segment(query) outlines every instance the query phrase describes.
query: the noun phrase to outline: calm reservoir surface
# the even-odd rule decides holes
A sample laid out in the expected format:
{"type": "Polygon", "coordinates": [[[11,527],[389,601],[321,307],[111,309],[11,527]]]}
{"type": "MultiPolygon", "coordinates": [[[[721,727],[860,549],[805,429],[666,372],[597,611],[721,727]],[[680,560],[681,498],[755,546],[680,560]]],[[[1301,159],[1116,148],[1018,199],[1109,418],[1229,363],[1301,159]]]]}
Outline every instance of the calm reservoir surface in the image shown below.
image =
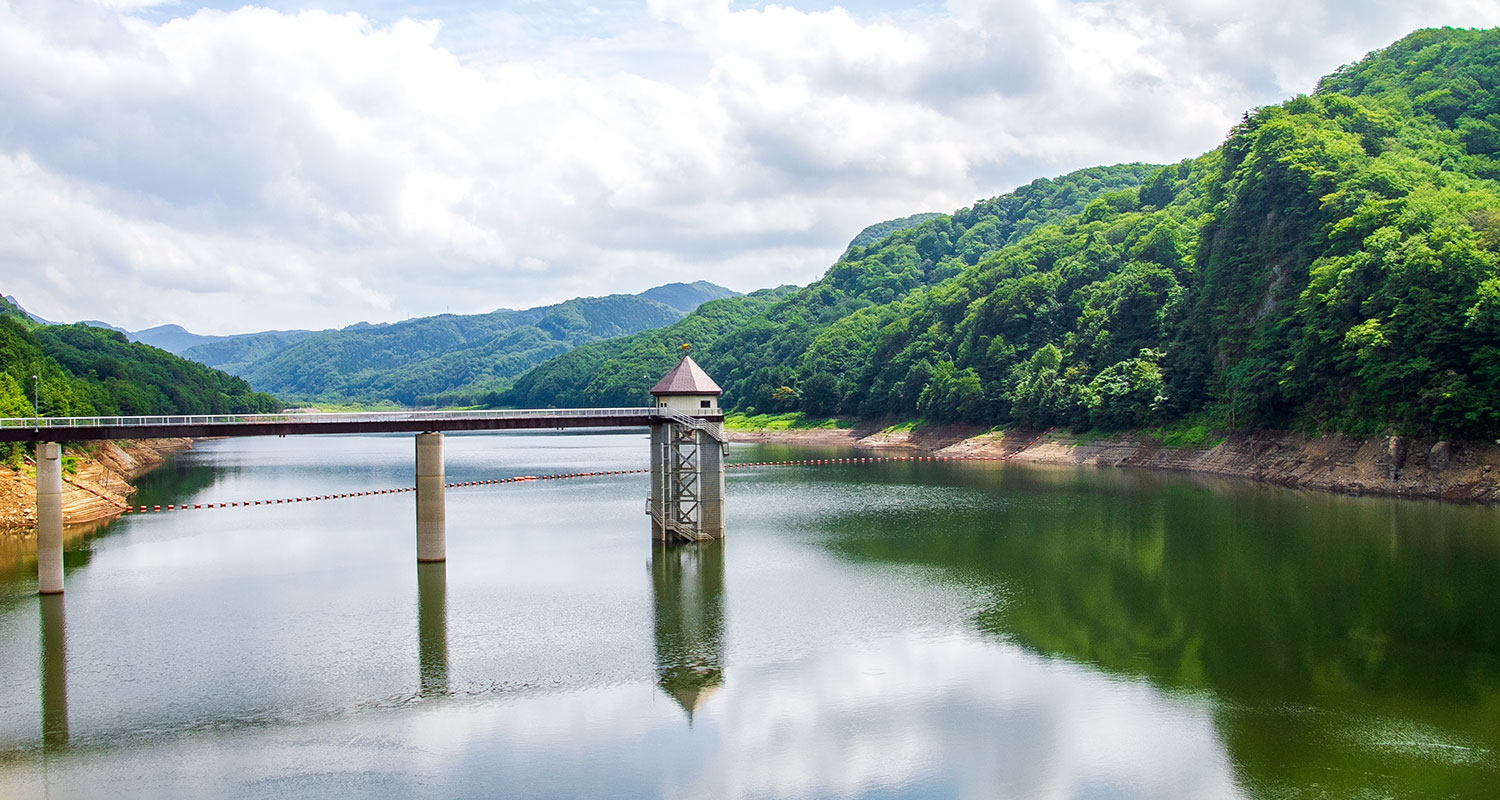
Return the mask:
{"type": "MultiPolygon", "coordinates": [[[[470,797],[507,796],[1131,798],[1308,797],[1495,797],[1500,785],[1500,509],[1346,497],[1126,471],[928,463],[737,469],[728,475],[728,538],[721,544],[667,548],[650,542],[643,474],[453,489],[448,492],[448,564],[416,566],[412,494],[131,517],[69,540],[64,597],[36,597],[34,552],[0,550],[0,797],[470,797]]],[[[137,503],[207,503],[411,486],[412,437],[368,436],[205,441],[146,478],[137,503]]],[[[645,466],[644,433],[544,433],[446,437],[449,481],[645,466]]],[[[734,446],[734,462],[808,456],[809,449],[734,446]]]]}

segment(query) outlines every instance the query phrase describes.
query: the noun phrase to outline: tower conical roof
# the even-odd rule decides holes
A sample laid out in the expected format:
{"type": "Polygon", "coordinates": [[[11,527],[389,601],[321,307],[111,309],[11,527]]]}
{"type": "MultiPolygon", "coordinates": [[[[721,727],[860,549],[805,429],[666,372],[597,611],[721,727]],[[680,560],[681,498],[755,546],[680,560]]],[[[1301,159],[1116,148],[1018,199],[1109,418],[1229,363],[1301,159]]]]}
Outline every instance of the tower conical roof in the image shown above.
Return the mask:
{"type": "Polygon", "coordinates": [[[654,396],[677,395],[720,395],[723,391],[690,356],[684,356],[679,363],[664,376],[650,391],[654,396]]]}

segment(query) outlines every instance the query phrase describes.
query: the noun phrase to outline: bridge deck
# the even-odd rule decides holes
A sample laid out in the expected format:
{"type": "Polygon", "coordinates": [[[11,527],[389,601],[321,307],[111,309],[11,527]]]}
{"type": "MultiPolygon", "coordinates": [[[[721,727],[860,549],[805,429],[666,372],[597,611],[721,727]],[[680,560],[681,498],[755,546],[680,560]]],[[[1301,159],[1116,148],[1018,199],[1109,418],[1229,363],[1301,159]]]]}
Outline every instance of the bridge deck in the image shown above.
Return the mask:
{"type": "Polygon", "coordinates": [[[0,441],[57,442],[122,439],[230,437],[282,435],[471,431],[552,428],[615,427],[645,426],[668,421],[693,424],[722,421],[722,415],[691,417],[671,409],[646,407],[632,408],[453,411],[428,411],[145,416],[129,417],[57,417],[0,419],[0,441]]]}

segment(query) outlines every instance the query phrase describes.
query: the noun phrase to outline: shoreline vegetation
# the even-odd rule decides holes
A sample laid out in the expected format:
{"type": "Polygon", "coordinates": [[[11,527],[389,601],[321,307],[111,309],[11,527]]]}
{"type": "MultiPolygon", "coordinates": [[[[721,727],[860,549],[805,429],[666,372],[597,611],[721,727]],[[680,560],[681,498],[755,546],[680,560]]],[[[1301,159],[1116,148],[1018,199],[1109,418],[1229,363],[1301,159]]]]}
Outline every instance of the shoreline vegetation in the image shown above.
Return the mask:
{"type": "Polygon", "coordinates": [[[1227,432],[1202,419],[1189,419],[1177,425],[1114,433],[1051,431],[1023,427],[997,428],[957,424],[928,424],[920,420],[878,421],[807,417],[790,413],[774,415],[727,414],[724,426],[731,442],[845,446],[863,450],[940,455],[999,456],[1013,454],[1013,463],[1086,467],[1124,467],[1247,479],[1281,486],[1350,495],[1375,495],[1500,505],[1500,442],[1396,436],[1309,435],[1283,431],[1227,432]]]}

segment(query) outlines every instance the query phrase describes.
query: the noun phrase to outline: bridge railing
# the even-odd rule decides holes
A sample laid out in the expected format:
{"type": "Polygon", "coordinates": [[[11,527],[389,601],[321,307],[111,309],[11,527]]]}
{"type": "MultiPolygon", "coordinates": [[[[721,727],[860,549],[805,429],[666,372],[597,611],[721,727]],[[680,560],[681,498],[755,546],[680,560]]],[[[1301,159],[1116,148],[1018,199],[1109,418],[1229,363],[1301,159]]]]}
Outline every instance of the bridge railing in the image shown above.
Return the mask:
{"type": "Polygon", "coordinates": [[[214,426],[234,426],[238,425],[361,422],[414,422],[477,419],[550,419],[620,417],[658,417],[681,421],[695,419],[670,409],[640,407],[632,408],[484,410],[464,411],[421,411],[182,415],[0,418],[0,428],[49,429],[112,427],[155,427],[171,425],[214,426]]]}
{"type": "Polygon", "coordinates": [[[660,407],[652,410],[658,412],[654,415],[693,429],[707,431],[716,440],[721,442],[725,441],[723,426],[722,422],[713,422],[701,419],[673,409],[660,407]]]}

